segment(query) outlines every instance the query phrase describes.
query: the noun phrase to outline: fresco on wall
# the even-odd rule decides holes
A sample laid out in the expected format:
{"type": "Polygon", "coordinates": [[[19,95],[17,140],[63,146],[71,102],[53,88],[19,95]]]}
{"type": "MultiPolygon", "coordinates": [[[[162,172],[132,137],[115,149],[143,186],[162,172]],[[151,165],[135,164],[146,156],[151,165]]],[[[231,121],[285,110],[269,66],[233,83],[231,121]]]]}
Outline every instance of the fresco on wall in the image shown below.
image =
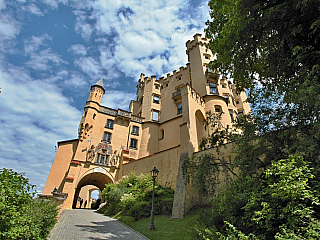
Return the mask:
{"type": "Polygon", "coordinates": [[[100,153],[103,150],[107,151],[107,154],[111,155],[112,153],[112,145],[110,145],[106,143],[99,143],[97,147],[96,148],[96,152],[100,153]]]}
{"type": "Polygon", "coordinates": [[[130,158],[136,158],[137,156],[137,155],[136,151],[130,151],[130,158]]]}

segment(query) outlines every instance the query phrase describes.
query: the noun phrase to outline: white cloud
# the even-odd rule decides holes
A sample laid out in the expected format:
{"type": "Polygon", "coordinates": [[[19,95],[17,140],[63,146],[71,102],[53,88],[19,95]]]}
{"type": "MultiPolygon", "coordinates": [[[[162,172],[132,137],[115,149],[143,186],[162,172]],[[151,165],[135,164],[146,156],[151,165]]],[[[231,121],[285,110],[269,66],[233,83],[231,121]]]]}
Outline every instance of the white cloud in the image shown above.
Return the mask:
{"type": "Polygon", "coordinates": [[[103,97],[101,103],[101,105],[110,107],[111,108],[117,109],[119,108],[124,110],[128,110],[131,99],[132,100],[136,98],[136,95],[132,93],[127,93],[119,91],[111,90],[108,91],[107,90],[103,97]]]}
{"type": "Polygon", "coordinates": [[[86,22],[88,19],[85,11],[75,10],[74,13],[76,16],[76,23],[75,28],[76,32],[79,32],[83,38],[87,41],[90,39],[93,29],[93,26],[87,22],[86,22]]]}
{"type": "Polygon", "coordinates": [[[101,38],[107,45],[114,44],[114,49],[113,58],[108,57],[109,52],[105,53],[106,48],[100,48],[101,59],[101,63],[107,70],[114,66],[111,62],[116,64],[119,70],[123,72],[126,76],[137,77],[141,73],[162,75],[164,70],[172,71],[187,63],[187,57],[185,53],[185,42],[196,33],[202,33],[205,21],[209,18],[209,11],[206,0],[195,9],[190,9],[190,5],[183,0],[169,1],[171,0],[163,1],[152,0],[146,1],[134,1],[124,0],[114,1],[96,0],[88,8],[93,10],[91,16],[86,15],[84,11],[75,11],[77,18],[77,31],[80,31],[84,39],[87,41],[94,31],[89,21],[96,20],[95,29],[97,35],[108,35],[107,40],[101,38]],[[90,25],[89,30],[85,29],[88,23],[90,25]],[[166,52],[168,56],[163,56],[166,52]],[[193,18],[189,18],[192,14],[193,18]]]}
{"type": "Polygon", "coordinates": [[[80,44],[74,44],[76,45],[71,45],[69,49],[70,52],[71,50],[74,54],[79,55],[85,55],[87,54],[87,50],[86,50],[85,46],[84,46],[80,44]]]}
{"type": "Polygon", "coordinates": [[[42,3],[46,4],[51,7],[51,8],[56,9],[58,8],[58,4],[62,4],[66,5],[68,2],[68,0],[41,0],[42,3]]]}
{"type": "Polygon", "coordinates": [[[0,0],[0,10],[1,10],[6,8],[5,1],[4,0],[0,0]]]}
{"type": "Polygon", "coordinates": [[[27,82],[16,81],[13,72],[19,75],[25,76],[29,74],[25,70],[16,68],[8,71],[1,64],[0,71],[0,79],[2,90],[1,94],[0,115],[1,128],[0,129],[0,150],[1,154],[0,159],[0,167],[12,168],[19,172],[26,172],[26,176],[30,179],[31,183],[37,185],[37,189],[41,191],[48,175],[55,154],[54,149],[57,140],[73,139],[77,137],[77,129],[81,115],[80,111],[70,105],[66,97],[64,97],[56,86],[40,80],[35,80],[27,82]]]}
{"type": "Polygon", "coordinates": [[[74,72],[70,75],[72,76],[64,81],[64,85],[70,87],[70,86],[73,87],[77,88],[80,87],[87,85],[87,83],[84,78],[83,75],[80,74],[76,72],[74,72]]]}
{"type": "Polygon", "coordinates": [[[97,79],[99,75],[101,72],[100,68],[100,64],[95,60],[91,57],[84,57],[77,59],[74,63],[75,65],[80,67],[83,72],[87,74],[94,79],[97,79]]]}
{"type": "Polygon", "coordinates": [[[24,40],[24,47],[25,53],[26,55],[34,52],[39,50],[41,46],[48,46],[47,41],[52,41],[52,37],[46,33],[38,37],[34,36],[33,36],[27,40],[24,40]]]}
{"type": "Polygon", "coordinates": [[[44,71],[51,69],[53,64],[57,65],[64,64],[69,64],[61,58],[58,54],[51,52],[53,51],[49,48],[48,48],[44,50],[43,50],[38,53],[30,53],[30,60],[25,64],[29,67],[35,70],[44,71]]]}
{"type": "Polygon", "coordinates": [[[27,6],[23,6],[22,9],[32,14],[39,16],[44,16],[44,15],[41,11],[36,5],[32,3],[33,4],[31,4],[27,6]]]}
{"type": "Polygon", "coordinates": [[[19,34],[20,30],[20,23],[17,21],[11,16],[7,14],[2,14],[4,13],[0,14],[0,50],[4,51],[7,47],[11,48],[13,46],[7,41],[15,39],[18,34],[19,34]]]}

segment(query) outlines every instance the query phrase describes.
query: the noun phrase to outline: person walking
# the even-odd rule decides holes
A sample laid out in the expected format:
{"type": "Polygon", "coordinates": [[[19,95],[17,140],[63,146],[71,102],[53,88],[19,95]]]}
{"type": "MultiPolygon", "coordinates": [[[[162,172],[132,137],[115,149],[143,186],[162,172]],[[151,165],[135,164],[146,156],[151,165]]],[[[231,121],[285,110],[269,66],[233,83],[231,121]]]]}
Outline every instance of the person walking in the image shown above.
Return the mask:
{"type": "Polygon", "coordinates": [[[86,208],[87,202],[87,200],[85,200],[84,204],[84,208],[86,208]]]}
{"type": "Polygon", "coordinates": [[[81,208],[83,201],[84,200],[80,198],[80,208],[81,208]]]}

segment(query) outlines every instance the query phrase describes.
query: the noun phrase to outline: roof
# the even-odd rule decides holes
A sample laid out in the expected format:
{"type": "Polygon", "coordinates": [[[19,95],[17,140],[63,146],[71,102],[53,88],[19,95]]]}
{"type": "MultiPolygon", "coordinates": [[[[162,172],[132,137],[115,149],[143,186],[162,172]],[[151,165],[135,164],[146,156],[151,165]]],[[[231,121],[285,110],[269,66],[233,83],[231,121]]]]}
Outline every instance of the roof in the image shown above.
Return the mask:
{"type": "Polygon", "coordinates": [[[104,88],[103,85],[103,77],[101,77],[99,81],[98,79],[98,82],[92,86],[99,86],[103,88],[104,88]]]}

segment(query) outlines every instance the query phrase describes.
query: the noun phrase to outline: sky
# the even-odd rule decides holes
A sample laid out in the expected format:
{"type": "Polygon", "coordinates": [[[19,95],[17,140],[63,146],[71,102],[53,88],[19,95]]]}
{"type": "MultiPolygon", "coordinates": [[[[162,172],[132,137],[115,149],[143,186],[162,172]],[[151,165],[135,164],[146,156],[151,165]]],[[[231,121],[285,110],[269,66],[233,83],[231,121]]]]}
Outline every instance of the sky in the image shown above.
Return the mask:
{"type": "Polygon", "coordinates": [[[194,34],[204,32],[205,23],[209,18],[208,0],[60,0],[0,0],[0,124],[0,168],[10,168],[17,172],[24,172],[31,183],[36,185],[36,190],[41,193],[46,182],[55,154],[55,147],[59,141],[77,138],[77,132],[82,113],[92,85],[98,81],[102,75],[106,91],[101,104],[105,106],[127,110],[131,100],[136,100],[136,84],[142,72],[147,76],[155,75],[159,78],[187,64],[185,41],[193,39],[194,34]]]}

